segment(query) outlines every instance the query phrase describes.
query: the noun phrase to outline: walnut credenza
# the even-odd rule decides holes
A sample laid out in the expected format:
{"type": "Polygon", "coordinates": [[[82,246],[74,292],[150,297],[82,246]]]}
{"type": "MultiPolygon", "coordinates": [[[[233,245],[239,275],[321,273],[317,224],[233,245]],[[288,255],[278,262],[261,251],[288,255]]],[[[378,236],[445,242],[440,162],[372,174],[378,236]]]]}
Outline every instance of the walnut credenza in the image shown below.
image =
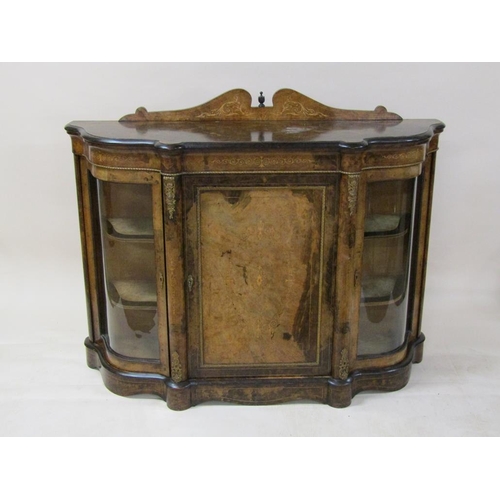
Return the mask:
{"type": "Polygon", "coordinates": [[[445,125],[437,120],[406,120],[380,106],[371,112],[330,108],[294,91],[283,88],[273,96],[273,106],[267,106],[261,94],[258,107],[251,107],[251,97],[245,90],[232,90],[201,106],[179,111],[150,112],[142,108],[118,121],[73,122],[65,127],[71,136],[75,163],[90,336],[85,341],[88,365],[100,370],[107,388],[120,395],[151,393],[162,397],[172,409],[180,410],[205,401],[218,400],[250,404],[268,404],[300,399],[320,401],[336,407],[346,407],[360,390],[400,390],[408,381],[412,363],[421,361],[424,341],[421,324],[434,171],[438,138],[445,125]]]}

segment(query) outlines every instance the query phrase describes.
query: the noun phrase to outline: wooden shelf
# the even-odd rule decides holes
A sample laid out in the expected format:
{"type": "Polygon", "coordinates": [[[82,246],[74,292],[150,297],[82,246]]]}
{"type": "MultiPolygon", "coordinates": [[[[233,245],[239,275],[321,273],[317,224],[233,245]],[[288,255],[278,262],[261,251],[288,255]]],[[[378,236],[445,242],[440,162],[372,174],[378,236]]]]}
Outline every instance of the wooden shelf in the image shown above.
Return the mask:
{"type": "Polygon", "coordinates": [[[143,218],[110,218],[107,220],[108,224],[108,234],[112,237],[119,239],[153,241],[154,238],[152,218],[148,217],[143,218]]]}
{"type": "Polygon", "coordinates": [[[407,215],[376,214],[371,214],[366,216],[365,221],[365,226],[364,231],[365,237],[376,237],[399,236],[404,235],[407,231],[408,226],[406,222],[408,219],[407,215]]]}
{"type": "Polygon", "coordinates": [[[112,292],[111,295],[116,295],[110,298],[114,304],[124,308],[145,309],[157,309],[157,301],[156,282],[143,280],[117,280],[110,283],[112,292]],[[116,294],[112,293],[116,290],[116,294]]]}

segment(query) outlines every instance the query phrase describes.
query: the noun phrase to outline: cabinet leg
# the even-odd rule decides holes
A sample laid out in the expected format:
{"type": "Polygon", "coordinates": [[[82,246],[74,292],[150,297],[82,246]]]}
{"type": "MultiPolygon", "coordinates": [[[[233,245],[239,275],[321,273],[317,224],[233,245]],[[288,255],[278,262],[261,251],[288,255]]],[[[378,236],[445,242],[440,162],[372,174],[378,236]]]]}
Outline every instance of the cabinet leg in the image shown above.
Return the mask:
{"type": "Polygon", "coordinates": [[[420,333],[420,334],[415,343],[415,347],[413,359],[413,363],[419,363],[422,361],[423,357],[424,343],[425,337],[423,333],[420,333]]]}
{"type": "Polygon", "coordinates": [[[167,391],[167,405],[169,409],[179,411],[186,410],[192,406],[191,397],[191,388],[189,384],[184,385],[186,386],[168,386],[167,391]]]}
{"type": "Polygon", "coordinates": [[[97,351],[91,348],[86,343],[90,344],[90,339],[86,339],[85,343],[86,349],[86,359],[88,367],[94,369],[100,369],[101,367],[101,363],[97,351]]]}
{"type": "Polygon", "coordinates": [[[352,399],[352,392],[351,383],[340,383],[336,379],[331,379],[328,384],[328,395],[327,404],[332,407],[338,408],[342,408],[350,406],[352,399]]]}

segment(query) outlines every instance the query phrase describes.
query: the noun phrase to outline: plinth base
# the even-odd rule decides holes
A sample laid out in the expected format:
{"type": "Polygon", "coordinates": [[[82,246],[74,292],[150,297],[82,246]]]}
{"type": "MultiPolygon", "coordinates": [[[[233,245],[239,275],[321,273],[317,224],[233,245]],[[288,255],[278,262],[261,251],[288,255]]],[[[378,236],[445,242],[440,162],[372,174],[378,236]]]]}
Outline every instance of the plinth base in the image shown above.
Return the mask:
{"type": "Polygon", "coordinates": [[[409,381],[412,364],[422,361],[424,336],[422,333],[408,348],[408,353],[403,361],[391,367],[374,370],[360,370],[351,372],[346,381],[326,376],[230,378],[215,378],[193,379],[176,384],[168,377],[158,374],[125,372],[116,369],[106,359],[104,349],[87,338],[85,342],[87,353],[87,363],[89,367],[100,370],[105,385],[111,392],[124,396],[143,394],[155,394],[167,402],[167,406],[173,410],[185,410],[192,406],[209,401],[223,401],[251,405],[275,404],[299,400],[313,400],[338,408],[349,407],[353,396],[362,391],[370,390],[393,391],[403,388],[409,381]]]}

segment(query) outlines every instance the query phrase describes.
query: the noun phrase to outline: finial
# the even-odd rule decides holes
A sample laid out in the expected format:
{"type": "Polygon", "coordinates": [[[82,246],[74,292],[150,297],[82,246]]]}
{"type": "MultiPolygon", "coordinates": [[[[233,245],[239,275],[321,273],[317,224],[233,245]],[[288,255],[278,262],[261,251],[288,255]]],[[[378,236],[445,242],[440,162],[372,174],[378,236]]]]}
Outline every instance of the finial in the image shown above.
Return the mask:
{"type": "Polygon", "coordinates": [[[265,107],[265,96],[264,96],[262,91],[261,90],[260,95],[258,98],[259,106],[257,107],[265,107]]]}

